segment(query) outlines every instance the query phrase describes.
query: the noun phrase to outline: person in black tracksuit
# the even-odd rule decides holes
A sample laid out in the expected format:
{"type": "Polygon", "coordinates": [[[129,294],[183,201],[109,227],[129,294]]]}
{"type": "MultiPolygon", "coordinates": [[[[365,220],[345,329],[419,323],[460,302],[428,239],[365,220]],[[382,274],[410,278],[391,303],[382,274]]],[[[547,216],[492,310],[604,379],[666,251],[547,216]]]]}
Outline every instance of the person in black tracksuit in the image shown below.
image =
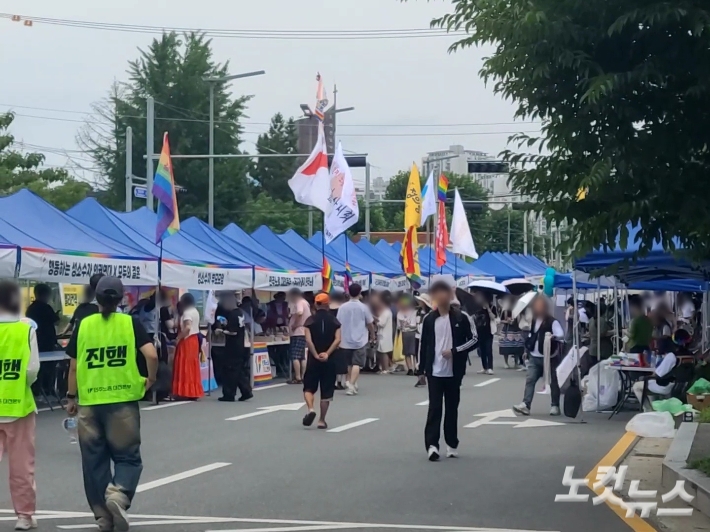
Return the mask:
{"type": "Polygon", "coordinates": [[[237,307],[235,294],[229,294],[223,302],[223,306],[226,322],[223,326],[225,337],[225,342],[223,366],[223,396],[217,400],[224,402],[234,402],[238,389],[241,394],[239,401],[247,401],[253,397],[250,380],[250,372],[249,367],[250,351],[245,345],[245,317],[241,309],[237,307]]]}
{"type": "Polygon", "coordinates": [[[436,307],[424,320],[422,328],[420,352],[420,366],[427,378],[429,395],[429,405],[425,431],[425,445],[430,461],[439,460],[439,442],[442,416],[445,402],[446,410],[444,418],[444,436],[447,446],[447,457],[458,457],[458,443],[457,430],[461,383],[466,371],[468,353],[476,347],[477,336],[467,315],[451,306],[454,290],[444,281],[439,281],[432,284],[429,293],[436,307]]]}

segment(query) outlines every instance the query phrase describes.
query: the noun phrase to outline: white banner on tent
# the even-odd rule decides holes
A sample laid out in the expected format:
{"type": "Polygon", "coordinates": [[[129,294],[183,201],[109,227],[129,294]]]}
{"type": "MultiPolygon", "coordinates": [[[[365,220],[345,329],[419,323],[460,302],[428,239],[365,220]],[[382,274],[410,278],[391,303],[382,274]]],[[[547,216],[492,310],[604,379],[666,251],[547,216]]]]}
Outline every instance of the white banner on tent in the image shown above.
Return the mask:
{"type": "Polygon", "coordinates": [[[161,283],[164,285],[196,290],[223,290],[252,288],[252,268],[236,268],[201,267],[162,261],[161,283]]]}
{"type": "Polygon", "coordinates": [[[158,278],[158,262],[156,261],[76,256],[58,253],[29,251],[23,250],[21,256],[20,278],[49,282],[81,284],[88,284],[90,277],[97,273],[101,273],[120,278],[125,285],[156,285],[158,278]]]}
{"type": "Polygon", "coordinates": [[[456,286],[459,288],[466,289],[471,281],[468,276],[464,276],[457,279],[456,280],[456,286]]]}
{"type": "Polygon", "coordinates": [[[403,275],[392,278],[382,275],[372,273],[371,289],[377,291],[383,291],[387,290],[393,292],[408,291],[410,288],[410,284],[407,278],[403,275]]]}
{"type": "MultiPolygon", "coordinates": [[[[360,285],[364,290],[370,290],[370,282],[369,275],[365,274],[353,274],[353,282],[360,285]]],[[[333,287],[344,288],[344,276],[339,274],[334,274],[332,283],[333,287]]]]}
{"type": "Polygon", "coordinates": [[[298,288],[304,291],[318,291],[322,289],[322,281],[321,272],[301,273],[278,272],[255,269],[255,288],[268,291],[285,291],[294,288],[298,288]]]}
{"type": "Polygon", "coordinates": [[[12,247],[10,248],[0,248],[0,278],[10,278],[14,277],[17,260],[17,248],[12,247]]]}

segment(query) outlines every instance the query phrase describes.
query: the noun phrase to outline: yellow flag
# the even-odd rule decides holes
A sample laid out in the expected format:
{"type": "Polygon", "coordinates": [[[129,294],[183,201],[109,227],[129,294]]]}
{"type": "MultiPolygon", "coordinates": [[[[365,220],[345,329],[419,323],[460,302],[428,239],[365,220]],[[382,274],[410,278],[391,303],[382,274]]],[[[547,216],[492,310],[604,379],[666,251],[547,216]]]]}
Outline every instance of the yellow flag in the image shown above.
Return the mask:
{"type": "Polygon", "coordinates": [[[404,224],[404,230],[406,231],[411,227],[419,227],[421,224],[421,190],[420,175],[416,164],[413,164],[407,187],[405,203],[404,224]]]}

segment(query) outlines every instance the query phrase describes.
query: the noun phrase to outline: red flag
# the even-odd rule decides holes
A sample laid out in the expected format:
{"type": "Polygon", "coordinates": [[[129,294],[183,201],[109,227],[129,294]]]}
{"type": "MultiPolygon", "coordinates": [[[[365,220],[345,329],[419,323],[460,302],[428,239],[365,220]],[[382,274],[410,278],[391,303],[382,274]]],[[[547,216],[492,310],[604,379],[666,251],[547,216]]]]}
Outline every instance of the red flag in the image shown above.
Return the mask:
{"type": "Polygon", "coordinates": [[[436,260],[437,268],[441,268],[446,262],[446,248],[449,243],[449,237],[446,222],[445,202],[439,202],[439,212],[436,237],[436,260]]]}

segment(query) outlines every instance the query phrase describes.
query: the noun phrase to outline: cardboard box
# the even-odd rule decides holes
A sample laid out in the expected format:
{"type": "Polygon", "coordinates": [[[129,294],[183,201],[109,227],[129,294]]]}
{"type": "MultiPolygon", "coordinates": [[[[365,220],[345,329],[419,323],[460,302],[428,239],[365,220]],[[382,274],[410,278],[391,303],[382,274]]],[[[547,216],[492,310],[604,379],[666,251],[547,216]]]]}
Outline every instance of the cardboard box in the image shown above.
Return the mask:
{"type": "Polygon", "coordinates": [[[687,393],[687,399],[688,403],[693,406],[696,410],[701,411],[710,408],[710,395],[695,395],[691,393],[687,393]]]}

